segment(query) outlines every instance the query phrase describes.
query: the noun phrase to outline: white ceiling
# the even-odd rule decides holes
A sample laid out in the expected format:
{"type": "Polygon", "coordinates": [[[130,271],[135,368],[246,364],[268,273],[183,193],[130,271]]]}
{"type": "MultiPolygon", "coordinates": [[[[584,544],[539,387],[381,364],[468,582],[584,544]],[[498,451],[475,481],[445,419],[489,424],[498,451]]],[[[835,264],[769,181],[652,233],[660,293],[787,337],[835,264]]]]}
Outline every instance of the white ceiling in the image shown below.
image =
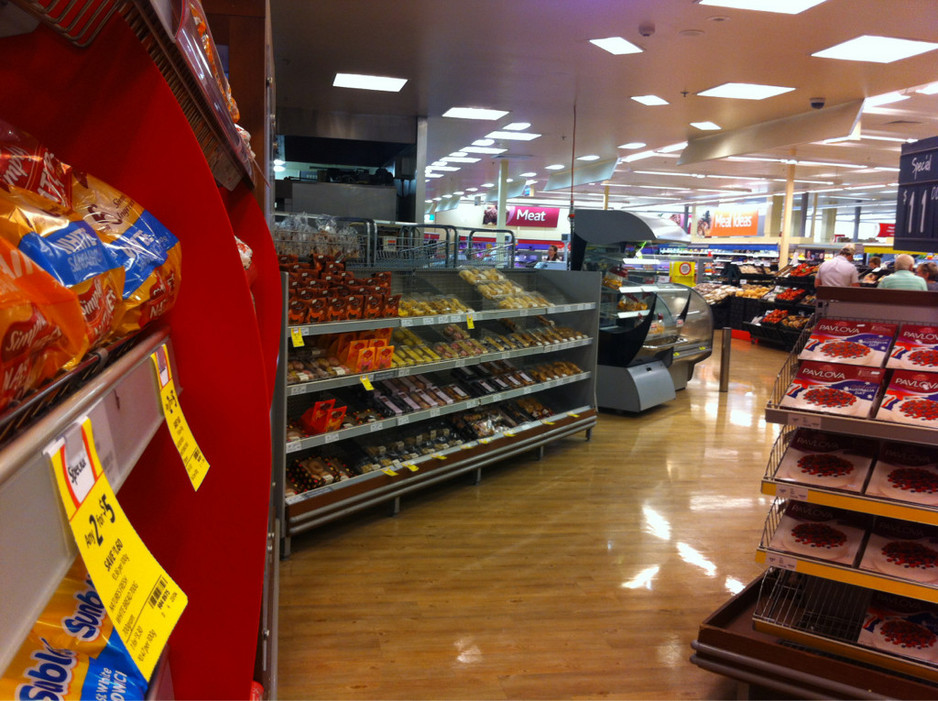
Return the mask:
{"type": "MultiPolygon", "coordinates": [[[[938,42],[938,0],[829,0],[796,16],[703,6],[691,0],[283,0],[272,0],[277,110],[281,123],[306,124],[341,121],[350,115],[373,115],[377,123],[421,116],[428,117],[427,162],[444,157],[508,122],[525,121],[542,137],[526,143],[508,142],[509,178],[535,171],[534,194],[569,202],[570,191],[542,193],[552,163],[571,164],[572,157],[595,153],[606,160],[631,154],[617,145],[638,140],[652,150],[708,134],[691,127],[690,122],[713,121],[727,131],[812,111],[809,98],[824,97],[827,108],[893,91],[909,91],[910,99],[862,113],[861,140],[832,145],[794,143],[749,154],[760,158],[810,160],[836,165],[796,165],[797,192],[895,184],[901,143],[872,138],[917,139],[938,135],[938,95],[917,94],[913,89],[938,81],[938,50],[888,64],[812,58],[811,54],[862,34],[938,42]],[[748,82],[792,87],[794,91],[761,101],[700,97],[697,93],[726,82],[748,82]],[[401,93],[376,93],[331,87],[335,72],[375,74],[408,79],[401,93]],[[452,106],[478,106],[511,111],[497,122],[444,119],[440,115],[452,106]],[[589,43],[590,39],[619,35],[643,48],[643,53],[614,56],[589,43]],[[628,98],[653,93],[669,101],[667,106],[647,107],[628,98]],[[644,37],[638,30],[641,24],[654,24],[654,34],[644,37]]],[[[784,162],[720,160],[677,166],[678,152],[619,165],[609,182],[611,204],[634,207],[713,203],[726,196],[784,194],[788,167],[784,162]]],[[[499,160],[483,156],[481,161],[426,183],[427,199],[497,181],[499,160]]],[[[873,201],[895,202],[895,189],[824,191],[820,202],[854,206],[859,199],[869,212],[873,201]]],[[[577,204],[601,196],[602,184],[576,187],[577,204]]]]}

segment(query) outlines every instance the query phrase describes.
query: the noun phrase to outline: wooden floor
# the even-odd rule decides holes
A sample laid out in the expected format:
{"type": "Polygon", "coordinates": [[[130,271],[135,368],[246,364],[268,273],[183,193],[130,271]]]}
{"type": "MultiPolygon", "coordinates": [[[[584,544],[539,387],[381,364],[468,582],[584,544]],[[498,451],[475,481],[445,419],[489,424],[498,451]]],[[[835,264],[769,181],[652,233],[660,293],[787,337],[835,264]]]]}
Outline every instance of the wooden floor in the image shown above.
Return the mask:
{"type": "Polygon", "coordinates": [[[763,408],[785,353],[733,340],[729,392],[718,392],[719,347],[675,400],[638,416],[603,413],[589,443],[581,435],[550,445],[543,460],[522,457],[485,470],[477,487],[462,480],[403,500],[399,517],[373,512],[293,539],[293,555],[281,566],[279,697],[285,699],[591,699],[596,698],[735,699],[735,684],[688,662],[699,623],[761,570],[753,559],[770,501],[760,494],[760,481],[777,428],[763,421],[763,408]]]}

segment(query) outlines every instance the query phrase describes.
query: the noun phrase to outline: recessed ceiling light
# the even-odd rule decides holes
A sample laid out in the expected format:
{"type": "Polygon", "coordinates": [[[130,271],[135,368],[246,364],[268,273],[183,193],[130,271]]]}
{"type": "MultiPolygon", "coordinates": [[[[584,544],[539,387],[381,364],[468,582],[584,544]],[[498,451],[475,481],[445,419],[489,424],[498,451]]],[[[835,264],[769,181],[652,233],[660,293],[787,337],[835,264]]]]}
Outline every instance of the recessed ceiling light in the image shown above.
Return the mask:
{"type": "Polygon", "coordinates": [[[491,146],[495,143],[493,139],[479,139],[472,142],[472,146],[491,146]]]}
{"type": "Polygon", "coordinates": [[[655,95],[643,95],[639,96],[632,96],[631,99],[647,106],[657,106],[670,104],[665,100],[655,95]]]}
{"type": "Polygon", "coordinates": [[[649,150],[632,154],[623,158],[622,161],[627,162],[632,162],[652,157],[657,154],[653,151],[649,150]]]}
{"type": "Polygon", "coordinates": [[[434,196],[433,201],[438,202],[442,200],[442,197],[435,197],[434,196]]]}
{"type": "Polygon", "coordinates": [[[864,107],[875,107],[893,103],[909,99],[910,96],[897,92],[888,93],[868,98],[864,102],[864,107]]]}
{"type": "Polygon", "coordinates": [[[700,5],[769,12],[788,14],[798,14],[825,1],[826,0],[699,0],[700,5]]]}
{"type": "Polygon", "coordinates": [[[722,128],[720,126],[710,121],[705,121],[703,122],[694,122],[690,125],[700,130],[719,130],[722,128]]]}
{"type": "Polygon", "coordinates": [[[521,173],[521,176],[524,177],[529,178],[534,177],[538,174],[535,172],[524,172],[526,173],[521,173]]]}
{"type": "Polygon", "coordinates": [[[502,127],[503,130],[516,131],[523,131],[530,128],[531,124],[526,122],[516,122],[508,124],[502,127]]]}
{"type": "Polygon", "coordinates": [[[455,157],[449,156],[442,159],[447,162],[460,163],[476,163],[480,161],[480,158],[466,156],[462,157],[455,157]]]}
{"type": "Polygon", "coordinates": [[[889,63],[933,50],[938,48],[936,43],[870,35],[863,35],[812,54],[812,56],[842,60],[882,63],[889,63]]]}
{"type": "Polygon", "coordinates": [[[478,188],[472,187],[468,188],[467,187],[467,192],[477,192],[478,190],[478,188]]]}
{"type": "Polygon", "coordinates": [[[921,94],[929,95],[938,94],[938,82],[935,82],[920,89],[916,91],[921,94]]]}
{"type": "Polygon", "coordinates": [[[450,172],[454,172],[460,170],[460,168],[453,166],[448,166],[430,165],[432,166],[427,166],[426,170],[436,170],[450,172]]]}
{"type": "Polygon", "coordinates": [[[500,131],[494,131],[486,135],[489,138],[500,140],[508,140],[529,141],[540,137],[541,134],[526,132],[500,131]]]}
{"type": "Polygon", "coordinates": [[[657,149],[658,153],[671,153],[682,150],[687,146],[687,141],[673,144],[657,149]]]}
{"type": "Polygon", "coordinates": [[[586,161],[592,161],[599,160],[600,156],[596,154],[591,154],[578,157],[577,160],[586,161]]]}
{"type": "Polygon", "coordinates": [[[480,186],[483,188],[489,188],[494,187],[494,183],[484,183],[480,186]]]}
{"type": "Polygon", "coordinates": [[[552,164],[544,167],[546,168],[544,169],[551,170],[561,170],[565,168],[566,166],[562,164],[552,164]]]}
{"type": "Polygon", "coordinates": [[[359,74],[343,73],[336,73],[333,84],[334,87],[339,87],[368,90],[390,92],[399,92],[403,87],[407,80],[398,78],[359,74]]]}
{"type": "Polygon", "coordinates": [[[446,111],[442,116],[452,118],[482,120],[486,120],[490,121],[499,119],[508,114],[508,111],[473,107],[453,107],[446,111]]]}
{"type": "Polygon", "coordinates": [[[463,149],[466,153],[473,153],[493,155],[503,153],[508,149],[495,147],[479,146],[470,146],[463,149]]]}
{"type": "Polygon", "coordinates": [[[454,191],[454,193],[453,194],[457,196],[461,196],[465,194],[465,192],[463,191],[454,191]]]}
{"type": "Polygon", "coordinates": [[[506,181],[507,183],[511,183],[515,181],[514,180],[513,178],[507,178],[506,181]]]}
{"type": "Polygon", "coordinates": [[[792,91],[796,88],[746,83],[726,83],[696,94],[700,96],[739,99],[760,100],[792,91]]]}
{"type": "Polygon", "coordinates": [[[436,178],[441,178],[445,175],[441,173],[437,173],[429,172],[425,174],[425,178],[433,179],[436,178]]]}
{"type": "Polygon", "coordinates": [[[630,142],[619,145],[618,148],[623,149],[630,150],[634,150],[646,147],[646,143],[642,142],[630,142]]]}
{"type": "Polygon", "coordinates": [[[465,152],[461,151],[457,151],[450,154],[449,153],[449,157],[457,158],[461,157],[465,157],[467,155],[465,152]]]}
{"type": "Polygon", "coordinates": [[[642,49],[623,38],[618,36],[599,39],[591,39],[589,42],[608,52],[615,55],[620,55],[637,53],[641,53],[642,49]]]}
{"type": "Polygon", "coordinates": [[[434,166],[445,166],[446,162],[443,160],[438,160],[433,162],[431,165],[434,166]]]}

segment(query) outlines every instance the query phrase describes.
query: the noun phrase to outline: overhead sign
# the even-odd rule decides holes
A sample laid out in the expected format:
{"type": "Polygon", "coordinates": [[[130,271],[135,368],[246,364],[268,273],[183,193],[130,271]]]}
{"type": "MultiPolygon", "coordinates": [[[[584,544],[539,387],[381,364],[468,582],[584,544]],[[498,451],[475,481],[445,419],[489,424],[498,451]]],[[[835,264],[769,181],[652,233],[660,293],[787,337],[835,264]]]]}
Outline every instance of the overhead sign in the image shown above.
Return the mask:
{"type": "Polygon", "coordinates": [[[711,224],[709,232],[709,236],[722,236],[726,237],[735,236],[758,236],[759,210],[755,208],[727,208],[714,210],[711,215],[711,224]]]}
{"type": "Polygon", "coordinates": [[[895,223],[879,223],[879,231],[876,237],[894,237],[895,233],[895,223]]]}
{"type": "Polygon", "coordinates": [[[555,228],[558,224],[560,213],[560,208],[526,206],[508,206],[506,226],[525,227],[555,228]]]}
{"type": "Polygon", "coordinates": [[[938,160],[938,136],[903,145],[900,165],[894,247],[916,251],[933,252],[938,251],[938,160]]]}

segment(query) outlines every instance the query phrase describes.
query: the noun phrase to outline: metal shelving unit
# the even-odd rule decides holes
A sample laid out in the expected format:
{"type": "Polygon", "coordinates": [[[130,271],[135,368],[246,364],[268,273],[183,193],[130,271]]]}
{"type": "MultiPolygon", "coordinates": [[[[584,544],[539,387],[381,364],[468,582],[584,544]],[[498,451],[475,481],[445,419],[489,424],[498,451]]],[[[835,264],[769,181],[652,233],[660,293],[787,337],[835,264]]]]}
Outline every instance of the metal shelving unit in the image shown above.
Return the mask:
{"type": "Polygon", "coordinates": [[[534,421],[482,440],[465,442],[457,447],[408,462],[402,469],[369,472],[300,494],[283,497],[282,555],[289,556],[291,536],[377,504],[390,501],[396,514],[401,496],[435,483],[476,469],[478,479],[484,466],[522,452],[543,449],[544,444],[584,430],[588,436],[597,419],[595,395],[596,336],[598,332],[599,274],[544,270],[505,271],[507,277],[527,290],[541,292],[555,304],[535,308],[499,309],[495,300],[485,299],[454,271],[431,270],[394,274],[395,291],[410,290],[456,296],[475,311],[468,313],[333,322],[284,328],[285,348],[296,330],[305,337],[377,329],[471,323],[550,315],[586,334],[588,338],[404,367],[323,379],[287,387],[274,404],[282,407],[284,451],[281,470],[284,481],[287,461],[301,452],[435,419],[442,416],[535,394],[547,393],[558,415],[541,421],[534,421]],[[515,388],[289,442],[285,439],[287,400],[298,401],[299,395],[311,396],[334,389],[361,385],[363,380],[376,381],[419,374],[426,375],[497,360],[572,357],[583,373],[515,388]]]}
{"type": "MultiPolygon", "coordinates": [[[[43,451],[52,441],[61,436],[78,420],[87,416],[93,422],[96,447],[109,482],[117,493],[164,419],[154,368],[149,356],[165,343],[171,350],[166,329],[149,333],[124,355],[3,447],[0,465],[0,505],[4,526],[0,531],[0,560],[8,565],[0,569],[0,671],[6,668],[75,558],[78,552],[52,477],[50,463],[43,451]]],[[[171,358],[174,377],[179,381],[171,358]]]]}

